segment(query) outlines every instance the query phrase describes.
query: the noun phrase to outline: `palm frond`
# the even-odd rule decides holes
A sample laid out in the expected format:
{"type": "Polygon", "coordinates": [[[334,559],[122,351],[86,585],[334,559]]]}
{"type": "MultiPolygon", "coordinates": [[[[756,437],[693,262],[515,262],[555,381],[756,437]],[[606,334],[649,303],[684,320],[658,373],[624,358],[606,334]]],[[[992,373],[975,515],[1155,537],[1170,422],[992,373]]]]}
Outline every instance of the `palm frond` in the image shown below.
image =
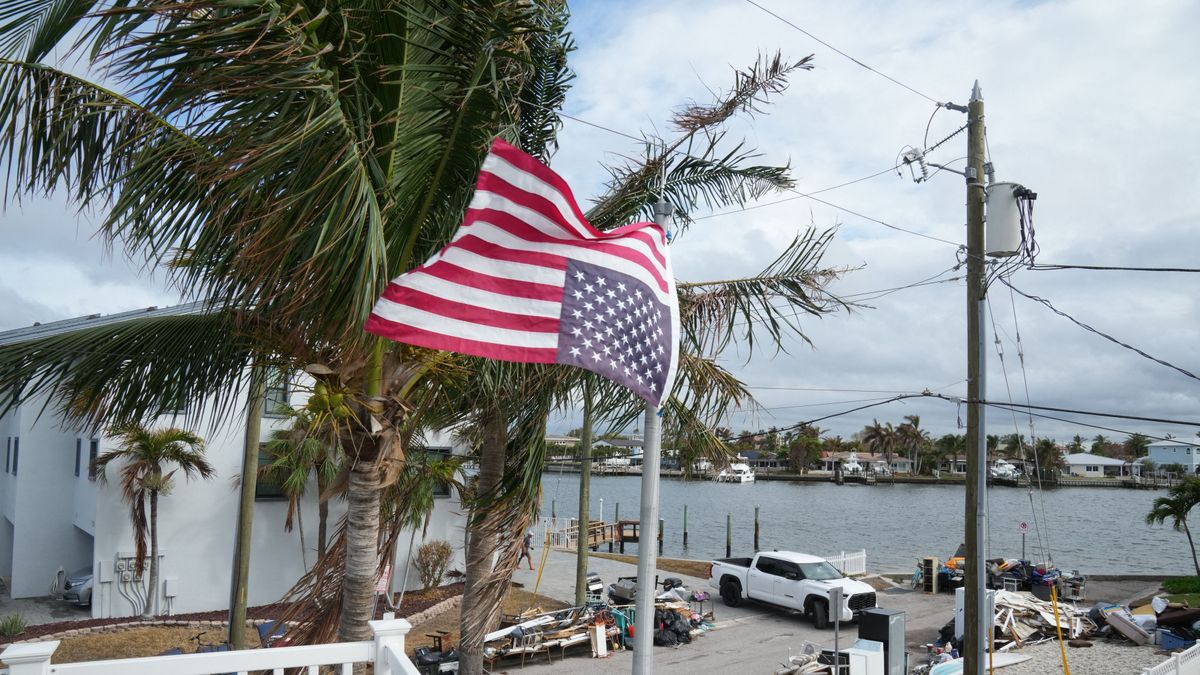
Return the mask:
{"type": "Polygon", "coordinates": [[[789,76],[797,70],[811,70],[813,66],[813,56],[809,55],[793,63],[785,62],[777,51],[771,58],[763,54],[750,68],[734,71],[734,82],[729,92],[719,100],[708,105],[690,104],[675,114],[672,121],[677,128],[684,131],[695,131],[721,124],[738,113],[761,113],[760,104],[767,102],[770,96],[781,93],[786,89],[789,76]]]}
{"type": "Polygon", "coordinates": [[[566,3],[561,0],[551,0],[543,3],[545,9],[538,17],[543,29],[533,34],[529,42],[529,59],[530,75],[525,81],[518,95],[520,109],[517,119],[517,145],[547,164],[558,146],[557,135],[562,123],[558,113],[564,104],[574,72],[568,67],[568,56],[576,47],[567,29],[569,14],[566,3]]]}
{"type": "Polygon", "coordinates": [[[90,14],[97,3],[92,0],[7,0],[0,4],[0,56],[9,57],[20,56],[26,60],[33,61],[41,60],[90,14]]]}
{"type": "Polygon", "coordinates": [[[802,315],[814,318],[855,306],[828,291],[827,285],[850,270],[843,268],[821,267],[821,261],[835,230],[828,230],[818,235],[811,229],[795,238],[779,257],[758,274],[746,278],[677,284],[682,331],[691,349],[704,354],[717,354],[735,339],[752,350],[760,332],[764,332],[770,344],[782,350],[785,336],[794,335],[811,345],[798,320],[802,315]]]}

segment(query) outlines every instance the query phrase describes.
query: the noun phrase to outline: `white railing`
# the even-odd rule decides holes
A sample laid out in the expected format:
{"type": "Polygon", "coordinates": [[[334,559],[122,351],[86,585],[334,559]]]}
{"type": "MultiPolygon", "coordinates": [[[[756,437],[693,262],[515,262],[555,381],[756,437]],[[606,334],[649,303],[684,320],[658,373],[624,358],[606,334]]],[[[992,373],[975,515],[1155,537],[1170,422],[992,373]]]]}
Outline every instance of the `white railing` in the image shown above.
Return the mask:
{"type": "Polygon", "coordinates": [[[827,561],[847,575],[862,574],[866,574],[866,552],[864,548],[862,551],[849,553],[842,551],[839,555],[826,557],[827,561]]]}
{"type": "Polygon", "coordinates": [[[222,673],[238,673],[242,675],[250,671],[268,671],[276,675],[283,675],[285,669],[306,668],[308,675],[317,675],[321,666],[337,667],[341,675],[351,675],[355,664],[362,663],[373,664],[375,675],[421,675],[405,653],[405,636],[412,627],[404,618],[369,622],[375,637],[372,641],[289,647],[74,663],[56,665],[51,663],[51,657],[59,644],[58,640],[10,645],[0,656],[0,660],[8,665],[7,675],[212,675],[222,673]]]}
{"type": "Polygon", "coordinates": [[[1143,669],[1142,675],[1195,675],[1200,674],[1200,643],[1186,650],[1172,654],[1170,658],[1157,666],[1143,669]]]}

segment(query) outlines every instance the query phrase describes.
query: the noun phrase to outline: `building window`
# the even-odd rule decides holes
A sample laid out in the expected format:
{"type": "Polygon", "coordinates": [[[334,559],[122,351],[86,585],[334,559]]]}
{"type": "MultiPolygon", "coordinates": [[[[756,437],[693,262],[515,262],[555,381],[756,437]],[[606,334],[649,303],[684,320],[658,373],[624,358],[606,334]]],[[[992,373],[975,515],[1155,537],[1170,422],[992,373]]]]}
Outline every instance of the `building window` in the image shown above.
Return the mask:
{"type": "Polygon", "coordinates": [[[6,461],[5,474],[10,473],[11,462],[12,442],[12,437],[6,437],[6,461]]]}
{"type": "Polygon", "coordinates": [[[186,414],[187,410],[187,399],[182,391],[177,391],[161,412],[162,415],[180,416],[186,414]]]}
{"type": "Polygon", "coordinates": [[[267,377],[263,413],[265,417],[283,417],[290,406],[290,384],[288,375],[277,368],[270,368],[267,373],[267,377]]]}
{"type": "Polygon", "coordinates": [[[82,453],[82,439],[76,438],[76,444],[74,462],[74,477],[80,477],[82,453]]]}
{"type": "Polygon", "coordinates": [[[88,476],[89,480],[96,480],[98,472],[97,462],[99,451],[99,447],[100,443],[98,439],[91,439],[89,445],[88,476]]]}
{"type": "Polygon", "coordinates": [[[1085,471],[1088,472],[1095,473],[1100,471],[1100,466],[1085,465],[1085,471]]]}
{"type": "Polygon", "coordinates": [[[12,465],[12,475],[16,476],[18,472],[19,452],[19,437],[15,437],[13,440],[12,465]]]}
{"type": "Polygon", "coordinates": [[[260,443],[258,459],[260,471],[256,481],[255,500],[283,500],[287,498],[281,484],[268,478],[261,473],[261,468],[269,465],[275,461],[276,457],[268,451],[266,443],[260,443]]]}
{"type": "MultiPolygon", "coordinates": [[[[438,461],[446,459],[450,457],[452,453],[451,448],[445,447],[441,448],[426,448],[426,461],[438,461]]],[[[432,493],[434,497],[451,497],[451,486],[447,483],[439,483],[434,486],[432,493]]]]}

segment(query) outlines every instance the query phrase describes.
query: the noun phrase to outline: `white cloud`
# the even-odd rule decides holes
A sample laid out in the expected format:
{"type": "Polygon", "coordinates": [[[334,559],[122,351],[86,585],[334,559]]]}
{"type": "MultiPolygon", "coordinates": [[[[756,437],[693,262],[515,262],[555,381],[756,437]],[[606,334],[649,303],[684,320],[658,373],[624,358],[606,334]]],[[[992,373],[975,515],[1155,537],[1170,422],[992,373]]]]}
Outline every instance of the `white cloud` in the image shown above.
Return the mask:
{"type": "MultiPolygon", "coordinates": [[[[976,78],[985,92],[990,148],[999,179],[1022,182],[1039,193],[1034,217],[1044,262],[1145,266],[1193,266],[1200,243],[1200,210],[1194,197],[1200,172],[1200,144],[1191,119],[1200,90],[1194,37],[1200,6],[1183,0],[1142,3],[1067,2],[837,2],[761,0],[767,6],[856,57],[939,100],[964,103],[976,78]]],[[[814,53],[816,70],[793,74],[791,88],[752,120],[731,125],[730,140],[744,137],[772,163],[790,162],[802,191],[837,184],[890,167],[904,145],[920,145],[933,104],[834,53],[745,2],[724,0],[634,2],[576,2],[573,26],[580,49],[571,60],[578,74],[567,112],[621,132],[666,131],[669,112],[685,102],[710,100],[709,89],[728,87],[730,71],[778,49],[793,60],[814,53]]],[[[803,322],[816,348],[794,343],[787,354],[728,355],[737,372],[750,386],[911,391],[938,387],[962,395],[965,372],[965,292],[961,281],[897,292],[871,301],[872,308],[803,322]]],[[[902,286],[954,266],[955,247],[901,233],[817,203],[799,200],[699,222],[673,247],[677,272],[688,280],[724,277],[759,270],[802,228],[841,225],[827,264],[864,267],[833,286],[845,294],[902,286]]],[[[5,213],[0,265],[0,329],[80,314],[168,303],[174,295],[120,256],[105,263],[102,248],[60,203],[32,203],[5,213]]],[[[1019,296],[1015,299],[1032,401],[1050,406],[1179,419],[1196,418],[1200,383],[1115,346],[1019,296]]],[[[1195,372],[1197,275],[1021,270],[1012,282],[1108,333],[1195,372]]],[[[901,227],[957,242],[965,240],[962,179],[944,171],[922,186],[890,174],[820,196],[901,227]]],[[[554,164],[583,199],[598,193],[606,177],[599,164],[641,151],[633,141],[568,120],[554,164]]],[[[759,389],[763,423],[781,426],[852,407],[880,394],[759,389]]],[[[934,434],[956,431],[958,410],[950,403],[916,400],[822,421],[820,426],[848,436],[873,418],[896,422],[915,412],[934,434]]],[[[1024,400],[1009,294],[1000,286],[993,291],[993,313],[1001,331],[1013,397],[1024,400]]],[[[1125,430],[1192,436],[1188,427],[1095,418],[1084,420],[1125,430]]],[[[964,115],[942,110],[932,123],[930,142],[961,126],[964,115]]],[[[1038,429],[1060,438],[1098,433],[1071,424],[1039,420],[1038,429]]],[[[989,349],[990,397],[1007,398],[998,357],[989,349]]],[[[934,154],[944,163],[966,154],[962,134],[934,154]]],[[[1011,414],[989,411],[993,433],[1011,432],[1011,414]]]]}

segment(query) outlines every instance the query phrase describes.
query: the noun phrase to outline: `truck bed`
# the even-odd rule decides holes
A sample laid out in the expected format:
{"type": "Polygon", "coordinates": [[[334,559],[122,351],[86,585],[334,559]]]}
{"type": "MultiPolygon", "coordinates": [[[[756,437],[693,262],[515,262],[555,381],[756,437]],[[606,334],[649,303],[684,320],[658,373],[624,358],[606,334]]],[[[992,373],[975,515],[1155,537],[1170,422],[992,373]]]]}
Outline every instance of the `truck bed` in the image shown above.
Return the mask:
{"type": "Polygon", "coordinates": [[[715,559],[714,562],[732,565],[746,568],[750,567],[753,559],[748,557],[743,557],[741,558],[731,558],[715,559]]]}

